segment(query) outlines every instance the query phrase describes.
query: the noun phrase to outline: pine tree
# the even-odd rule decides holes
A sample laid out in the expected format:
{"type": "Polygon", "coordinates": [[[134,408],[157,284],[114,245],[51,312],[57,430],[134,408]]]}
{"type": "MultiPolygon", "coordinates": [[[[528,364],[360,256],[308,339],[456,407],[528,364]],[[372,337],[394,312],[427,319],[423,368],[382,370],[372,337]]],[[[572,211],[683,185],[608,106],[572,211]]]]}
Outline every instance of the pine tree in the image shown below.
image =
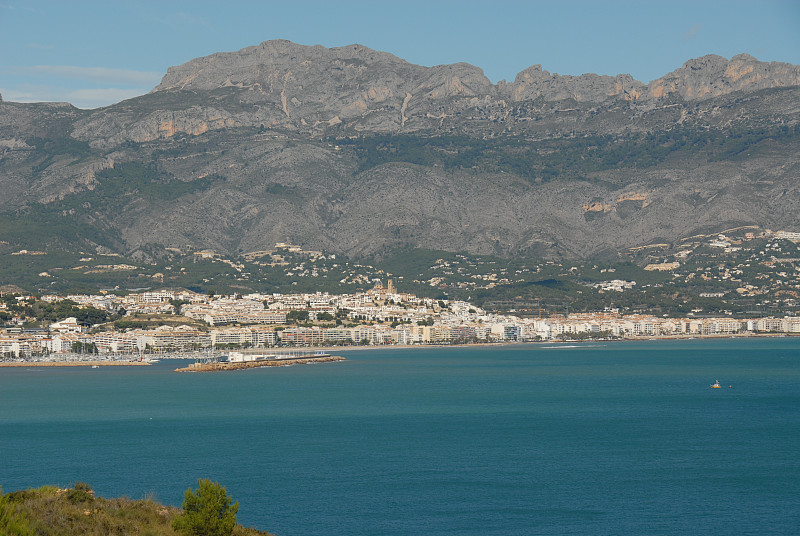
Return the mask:
{"type": "Polygon", "coordinates": [[[173,529],[187,536],[230,536],[236,524],[236,516],[239,506],[238,502],[234,503],[224,487],[219,484],[208,479],[198,479],[198,485],[197,490],[187,489],[182,506],[183,513],[175,517],[172,524],[173,529]]]}

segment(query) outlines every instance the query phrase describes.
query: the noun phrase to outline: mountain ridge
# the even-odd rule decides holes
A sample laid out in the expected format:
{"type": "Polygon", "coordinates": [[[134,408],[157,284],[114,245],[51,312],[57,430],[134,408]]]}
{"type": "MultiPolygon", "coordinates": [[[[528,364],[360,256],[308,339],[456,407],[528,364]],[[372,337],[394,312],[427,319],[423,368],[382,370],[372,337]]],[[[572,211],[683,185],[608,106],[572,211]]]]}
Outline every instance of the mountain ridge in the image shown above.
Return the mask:
{"type": "MultiPolygon", "coordinates": [[[[502,98],[508,97],[515,101],[530,99],[532,94],[551,100],[580,97],[582,93],[574,87],[591,80],[609,90],[603,95],[587,94],[589,100],[619,96],[635,100],[641,98],[660,98],[676,92],[689,99],[717,96],[746,88],[759,89],[800,85],[800,66],[779,62],[762,62],[748,54],[737,54],[729,60],[721,56],[712,54],[688,60],[683,66],[646,84],[635,79],[629,74],[604,75],[589,73],[578,75],[559,75],[543,69],[541,64],[533,65],[517,74],[514,82],[492,84],[480,68],[464,62],[428,67],[415,65],[389,53],[377,51],[358,44],[329,48],[320,45],[310,46],[299,45],[285,40],[273,40],[232,52],[222,52],[195,59],[170,68],[153,92],[175,89],[197,89],[206,90],[227,86],[245,86],[263,81],[250,79],[235,67],[245,67],[248,75],[264,75],[263,71],[252,67],[269,67],[308,66],[315,61],[338,61],[359,60],[368,64],[378,62],[395,66],[399,71],[415,74],[440,71],[445,69],[467,74],[476,86],[486,94],[491,94],[490,87],[502,98]],[[207,68],[224,63],[224,81],[209,79],[207,68]],[[538,84],[552,88],[565,87],[566,91],[530,91],[526,86],[538,84]],[[709,82],[716,85],[712,87],[695,87],[709,82]]],[[[268,72],[266,79],[271,82],[281,79],[268,72]]],[[[468,95],[480,94],[473,89],[468,95]]]]}
{"type": "Polygon", "coordinates": [[[800,122],[800,66],[761,62],[750,56],[703,56],[646,85],[627,75],[560,76],[533,65],[509,83],[492,84],[479,68],[464,63],[425,67],[358,45],[330,49],[270,41],[240,51],[212,54],[171,68],[151,93],[91,112],[57,104],[0,103],[0,185],[7,194],[0,199],[0,240],[22,244],[26,238],[19,221],[31,221],[44,244],[70,242],[59,229],[76,229],[80,246],[128,253],[189,244],[231,252],[260,250],[282,241],[349,255],[371,255],[402,247],[517,255],[583,257],[612,255],[656,241],[676,242],[697,232],[745,223],[774,228],[798,227],[800,122]]]}
{"type": "Polygon", "coordinates": [[[465,63],[427,67],[411,64],[391,54],[356,45],[328,49],[319,45],[305,46],[278,39],[233,52],[216,53],[170,68],[160,83],[145,97],[157,101],[178,100],[161,107],[162,112],[138,117],[125,108],[136,98],[104,109],[102,122],[89,119],[78,123],[71,136],[107,147],[126,141],[143,142],[184,133],[196,136],[209,130],[240,127],[290,128],[319,136],[338,135],[343,128],[355,136],[370,132],[382,133],[449,132],[447,125],[455,115],[469,114],[485,121],[514,120],[519,108],[536,101],[551,104],[566,101],[606,105],[620,99],[647,108],[678,98],[688,101],[701,101],[734,93],[800,85],[800,66],[774,62],[761,62],[743,53],[729,60],[713,54],[687,61],[682,67],[646,85],[626,74],[610,75],[587,74],[576,76],[552,74],[535,65],[519,73],[514,82],[492,84],[479,68],[465,63]],[[224,90],[240,92],[227,96],[235,100],[240,112],[234,114],[216,94],[224,90]],[[184,105],[188,101],[200,101],[212,92],[220,106],[206,101],[201,108],[184,105]]]}

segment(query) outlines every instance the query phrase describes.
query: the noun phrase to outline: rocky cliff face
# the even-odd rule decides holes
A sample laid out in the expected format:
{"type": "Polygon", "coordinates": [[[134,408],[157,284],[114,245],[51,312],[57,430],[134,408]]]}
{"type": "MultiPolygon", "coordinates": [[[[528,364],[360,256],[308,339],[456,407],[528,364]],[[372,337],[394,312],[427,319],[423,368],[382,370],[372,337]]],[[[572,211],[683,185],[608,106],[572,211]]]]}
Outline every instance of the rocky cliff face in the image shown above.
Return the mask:
{"type": "Polygon", "coordinates": [[[495,88],[477,67],[462,63],[428,68],[411,64],[388,53],[378,52],[359,45],[327,49],[321,46],[302,46],[286,41],[271,41],[236,52],[221,53],[193,60],[181,66],[170,68],[154,92],[181,90],[208,91],[231,87],[246,90],[238,96],[242,102],[257,105],[259,109],[258,117],[269,125],[296,125],[301,127],[334,126],[352,120],[371,125],[377,130],[395,130],[405,125],[407,110],[453,97],[481,97],[495,93],[495,88]],[[383,116],[380,122],[364,121],[371,113],[383,116]]]}
{"type": "Polygon", "coordinates": [[[403,100],[408,92],[423,98],[435,99],[452,96],[475,96],[491,93],[494,87],[479,68],[463,63],[428,68],[411,64],[388,53],[376,51],[360,45],[332,48],[298,45],[287,41],[270,41],[235,52],[221,53],[192,60],[180,66],[170,68],[160,84],[152,91],[186,90],[207,91],[223,87],[235,87],[252,90],[251,101],[279,102],[284,113],[290,117],[294,108],[312,113],[321,104],[319,96],[326,95],[342,106],[349,107],[358,115],[369,102],[381,103],[393,99],[403,100]]]}
{"type": "Polygon", "coordinates": [[[591,74],[586,74],[579,76],[566,76],[552,75],[547,71],[543,71],[541,65],[535,65],[519,73],[513,83],[503,87],[501,93],[508,96],[513,101],[522,101],[540,99],[551,101],[571,99],[576,101],[589,102],[601,102],[611,98],[622,98],[626,100],[636,100],[640,98],[644,89],[645,85],[626,74],[621,74],[614,77],[591,74]]]}
{"type": "Polygon", "coordinates": [[[28,213],[43,215],[41,220],[66,225],[78,222],[99,230],[92,243],[126,252],[151,245],[209,247],[228,252],[259,250],[284,241],[353,255],[377,253],[400,245],[485,253],[582,256],[605,254],[656,241],[669,242],[694,233],[741,224],[800,230],[800,159],[800,73],[798,66],[760,62],[749,56],[699,58],[647,85],[627,75],[560,76],[533,65],[510,83],[492,84],[477,67],[463,63],[425,68],[359,45],[327,49],[273,40],[241,51],[215,54],[170,69],[152,93],[92,112],[63,105],[0,104],[0,225],[28,213]]]}
{"type": "Polygon", "coordinates": [[[650,83],[647,88],[647,95],[651,98],[658,99],[675,93],[685,100],[698,100],[725,95],[738,91],[752,91],[780,87],[788,87],[800,85],[800,66],[776,62],[761,62],[748,54],[740,54],[729,60],[717,55],[709,55],[688,61],[679,69],[650,83]]]}
{"type": "Polygon", "coordinates": [[[517,101],[540,99],[551,101],[571,99],[578,101],[601,102],[610,98],[633,100],[652,98],[657,99],[675,93],[690,101],[723,95],[737,91],[800,85],[800,66],[775,62],[762,62],[744,53],[727,60],[720,56],[710,55],[688,61],[684,66],[646,85],[628,75],[604,76],[593,74],[562,76],[543,70],[541,65],[535,65],[519,73],[513,83],[493,85],[478,67],[463,63],[428,68],[411,64],[388,53],[375,51],[361,45],[333,48],[301,46],[287,41],[269,41],[235,52],[217,53],[170,68],[154,92],[176,90],[208,91],[224,87],[236,87],[252,90],[255,94],[248,100],[277,103],[288,118],[294,110],[300,116],[329,109],[324,104],[343,110],[341,117],[357,116],[370,108],[370,104],[403,102],[408,94],[420,100],[434,100],[451,97],[499,97],[517,101]],[[321,94],[331,98],[326,104],[320,101],[321,94]]]}
{"type": "MultiPolygon", "coordinates": [[[[800,85],[800,67],[786,64],[761,62],[747,55],[738,55],[729,61],[719,56],[707,56],[687,62],[683,67],[646,85],[626,74],[566,76],[552,74],[537,65],[520,72],[513,82],[493,85],[479,68],[463,63],[430,67],[416,66],[392,55],[359,45],[334,48],[298,45],[287,41],[270,41],[238,51],[213,54],[170,68],[160,84],[149,95],[106,108],[75,124],[72,136],[105,149],[126,141],[142,142],[235,127],[284,128],[316,135],[362,135],[372,133],[423,133],[440,135],[468,129],[472,134],[491,135],[499,130],[521,133],[543,114],[541,105],[575,102],[609,108],[620,102],[637,103],[647,108],[668,97],[676,96],[685,101],[699,101],[738,92],[800,85]],[[504,129],[491,128],[502,122],[504,129]]],[[[565,126],[552,126],[558,132],[565,126]]]]}

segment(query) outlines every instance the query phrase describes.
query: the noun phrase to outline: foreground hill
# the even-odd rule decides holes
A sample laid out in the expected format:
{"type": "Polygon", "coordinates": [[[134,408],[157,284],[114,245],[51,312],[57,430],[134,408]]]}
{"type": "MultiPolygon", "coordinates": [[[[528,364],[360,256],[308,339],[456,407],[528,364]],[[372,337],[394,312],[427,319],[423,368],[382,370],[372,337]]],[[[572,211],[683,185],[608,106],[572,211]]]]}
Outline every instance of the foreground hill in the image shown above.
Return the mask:
{"type": "MultiPolygon", "coordinates": [[[[165,506],[150,499],[134,500],[123,498],[107,499],[96,497],[85,484],[78,484],[72,489],[60,489],[50,486],[13,492],[0,496],[0,534],[11,536],[31,536],[35,535],[64,536],[86,535],[95,536],[120,536],[134,534],[145,534],[153,536],[172,536],[180,534],[172,529],[172,519],[181,512],[178,508],[165,506]]],[[[268,533],[236,525],[232,536],[269,536],[268,533]]]]}
{"type": "Polygon", "coordinates": [[[492,84],[477,67],[466,64],[425,67],[358,45],[330,49],[272,40],[240,51],[215,54],[170,69],[152,93],[92,112],[65,105],[0,102],[0,240],[18,247],[56,247],[152,257],[165,247],[211,248],[229,254],[266,249],[281,241],[353,256],[381,254],[408,247],[511,256],[616,257],[620,250],[743,225],[775,229],[800,229],[800,165],[800,66],[761,62],[749,56],[704,56],[646,85],[627,75],[558,76],[533,65],[508,83],[492,84]]]}

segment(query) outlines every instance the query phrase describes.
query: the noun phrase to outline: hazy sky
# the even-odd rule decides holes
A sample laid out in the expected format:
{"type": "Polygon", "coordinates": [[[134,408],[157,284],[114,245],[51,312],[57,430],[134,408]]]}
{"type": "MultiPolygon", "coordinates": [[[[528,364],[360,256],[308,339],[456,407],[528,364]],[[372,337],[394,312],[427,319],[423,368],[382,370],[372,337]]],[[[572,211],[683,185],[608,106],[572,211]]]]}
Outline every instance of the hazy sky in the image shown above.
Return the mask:
{"type": "Polygon", "coordinates": [[[394,54],[410,62],[427,66],[464,61],[482,68],[491,81],[512,80],[519,71],[537,63],[550,72],[576,75],[588,72],[607,74],[629,73],[645,83],[680,67],[688,59],[713,53],[729,58],[744,51],[762,60],[800,64],[800,1],[733,0],[717,1],[612,1],[408,0],[395,2],[331,0],[321,1],[285,0],[278,1],[166,0],[90,1],[0,0],[0,92],[7,102],[66,101],[83,108],[103,106],[150,91],[170,66],[216,52],[236,50],[271,39],[286,39],[305,45],[341,46],[356,43],[394,54]]]}

